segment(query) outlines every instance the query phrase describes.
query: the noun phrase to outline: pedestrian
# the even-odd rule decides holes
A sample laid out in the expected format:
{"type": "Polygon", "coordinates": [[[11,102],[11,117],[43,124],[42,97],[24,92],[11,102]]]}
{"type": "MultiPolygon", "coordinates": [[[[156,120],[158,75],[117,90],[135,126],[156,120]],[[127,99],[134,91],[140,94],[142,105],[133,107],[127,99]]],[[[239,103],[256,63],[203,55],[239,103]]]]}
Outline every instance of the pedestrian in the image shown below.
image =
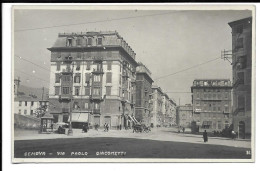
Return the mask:
{"type": "Polygon", "coordinates": [[[108,133],[109,130],[109,126],[110,125],[106,124],[106,129],[108,133]]]}
{"type": "Polygon", "coordinates": [[[120,123],[119,127],[120,131],[122,129],[122,125],[120,123]]]}
{"type": "Polygon", "coordinates": [[[204,142],[207,142],[208,140],[208,138],[206,130],[203,132],[203,136],[204,142]]]}
{"type": "Polygon", "coordinates": [[[106,133],[107,128],[106,123],[104,125],[104,130],[106,133]]]}
{"type": "Polygon", "coordinates": [[[234,130],[233,129],[231,133],[232,134],[232,138],[234,141],[236,134],[234,130]]]}
{"type": "Polygon", "coordinates": [[[183,126],[183,134],[185,132],[185,128],[183,126]]]}

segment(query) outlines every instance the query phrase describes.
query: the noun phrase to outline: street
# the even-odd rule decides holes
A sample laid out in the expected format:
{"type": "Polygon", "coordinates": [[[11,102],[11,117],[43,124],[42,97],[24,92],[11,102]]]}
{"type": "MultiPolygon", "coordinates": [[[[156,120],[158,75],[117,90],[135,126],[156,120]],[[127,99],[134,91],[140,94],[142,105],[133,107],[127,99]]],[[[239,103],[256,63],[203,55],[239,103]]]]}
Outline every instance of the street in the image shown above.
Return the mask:
{"type": "Polygon", "coordinates": [[[132,130],[111,130],[108,132],[104,132],[101,128],[99,131],[91,130],[87,133],[82,133],[81,130],[73,129],[74,132],[72,136],[56,134],[39,134],[35,131],[27,131],[15,130],[14,153],[14,158],[177,158],[183,158],[200,159],[204,158],[213,159],[251,159],[251,141],[241,140],[232,140],[227,138],[217,137],[209,137],[209,142],[204,143],[201,135],[195,135],[187,133],[176,133],[175,128],[153,128],[151,133],[133,133],[132,130]]]}

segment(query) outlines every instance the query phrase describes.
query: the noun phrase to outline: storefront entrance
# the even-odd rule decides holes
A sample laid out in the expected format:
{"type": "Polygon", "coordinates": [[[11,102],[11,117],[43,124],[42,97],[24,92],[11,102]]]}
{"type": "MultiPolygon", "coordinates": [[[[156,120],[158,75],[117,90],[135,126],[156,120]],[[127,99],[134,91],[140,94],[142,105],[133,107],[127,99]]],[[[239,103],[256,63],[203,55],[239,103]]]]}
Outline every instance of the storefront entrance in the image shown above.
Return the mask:
{"type": "Polygon", "coordinates": [[[245,139],[245,122],[244,121],[240,121],[239,124],[238,137],[242,139],[245,139]]]}

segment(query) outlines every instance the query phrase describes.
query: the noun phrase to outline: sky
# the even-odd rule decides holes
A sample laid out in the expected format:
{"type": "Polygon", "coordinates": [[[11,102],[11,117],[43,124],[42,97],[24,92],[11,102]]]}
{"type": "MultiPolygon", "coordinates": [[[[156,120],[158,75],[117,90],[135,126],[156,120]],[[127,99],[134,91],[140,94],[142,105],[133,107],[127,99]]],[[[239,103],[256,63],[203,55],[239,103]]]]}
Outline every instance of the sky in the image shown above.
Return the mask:
{"type": "Polygon", "coordinates": [[[222,49],[230,50],[232,45],[231,36],[231,29],[228,24],[229,22],[248,17],[252,15],[250,11],[244,10],[199,11],[161,10],[40,10],[16,9],[14,12],[14,66],[13,68],[15,77],[19,76],[21,80],[22,85],[33,87],[49,87],[50,63],[50,53],[47,49],[53,45],[58,36],[58,33],[67,32],[108,31],[112,31],[116,30],[132,48],[136,54],[136,60],[146,65],[152,73],[152,77],[157,85],[161,87],[164,92],[168,92],[169,97],[173,98],[180,105],[191,103],[191,97],[190,88],[194,79],[220,79],[220,78],[232,80],[232,68],[229,62],[220,59],[222,49]],[[166,77],[160,79],[159,78],[217,58],[218,59],[203,65],[166,77]],[[60,27],[53,27],[51,26],[67,25],[60,27]],[[31,64],[36,62],[39,66],[31,64]]]}

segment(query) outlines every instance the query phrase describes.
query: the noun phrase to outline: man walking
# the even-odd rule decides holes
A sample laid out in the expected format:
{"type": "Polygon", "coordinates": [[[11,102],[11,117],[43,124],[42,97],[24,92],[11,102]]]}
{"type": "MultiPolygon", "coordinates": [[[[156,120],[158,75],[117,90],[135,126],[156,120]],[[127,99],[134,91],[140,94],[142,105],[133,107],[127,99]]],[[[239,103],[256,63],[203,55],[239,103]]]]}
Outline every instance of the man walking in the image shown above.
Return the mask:
{"type": "Polygon", "coordinates": [[[203,136],[204,142],[207,142],[208,140],[208,138],[206,130],[203,132],[203,136]]]}

